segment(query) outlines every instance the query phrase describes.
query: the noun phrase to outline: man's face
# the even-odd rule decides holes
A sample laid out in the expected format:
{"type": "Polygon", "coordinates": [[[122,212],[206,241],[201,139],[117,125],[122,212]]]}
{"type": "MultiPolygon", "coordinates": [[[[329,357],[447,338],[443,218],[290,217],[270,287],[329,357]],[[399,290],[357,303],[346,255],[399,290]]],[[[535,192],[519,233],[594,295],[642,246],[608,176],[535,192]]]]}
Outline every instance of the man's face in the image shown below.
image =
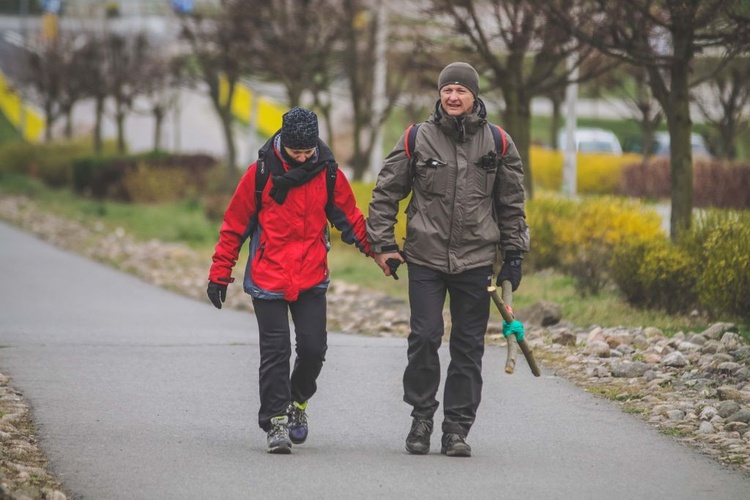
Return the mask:
{"type": "Polygon", "coordinates": [[[471,91],[462,85],[454,84],[450,84],[440,88],[440,96],[441,104],[446,113],[451,116],[460,116],[469,113],[473,108],[475,99],[471,91]]]}

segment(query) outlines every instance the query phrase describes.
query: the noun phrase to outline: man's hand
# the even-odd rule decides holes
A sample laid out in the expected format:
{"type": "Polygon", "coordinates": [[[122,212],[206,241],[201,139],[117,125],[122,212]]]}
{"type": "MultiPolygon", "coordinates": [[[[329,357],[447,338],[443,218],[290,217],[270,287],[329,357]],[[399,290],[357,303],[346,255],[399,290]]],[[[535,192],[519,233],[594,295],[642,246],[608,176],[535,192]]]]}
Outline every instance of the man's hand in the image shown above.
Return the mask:
{"type": "Polygon", "coordinates": [[[502,282],[506,280],[510,282],[512,287],[512,291],[516,291],[522,279],[522,262],[521,253],[517,251],[506,251],[505,260],[501,269],[498,275],[497,282],[498,287],[502,286],[502,282]]]}
{"type": "Polygon", "coordinates": [[[375,253],[373,257],[377,265],[382,269],[385,276],[392,276],[392,271],[387,261],[391,259],[398,260],[399,264],[404,263],[404,259],[399,252],[390,252],[386,253],[375,253]]]}
{"type": "Polygon", "coordinates": [[[214,306],[218,309],[222,309],[222,303],[225,302],[228,285],[213,282],[209,282],[207,289],[207,293],[208,297],[214,306]]]}

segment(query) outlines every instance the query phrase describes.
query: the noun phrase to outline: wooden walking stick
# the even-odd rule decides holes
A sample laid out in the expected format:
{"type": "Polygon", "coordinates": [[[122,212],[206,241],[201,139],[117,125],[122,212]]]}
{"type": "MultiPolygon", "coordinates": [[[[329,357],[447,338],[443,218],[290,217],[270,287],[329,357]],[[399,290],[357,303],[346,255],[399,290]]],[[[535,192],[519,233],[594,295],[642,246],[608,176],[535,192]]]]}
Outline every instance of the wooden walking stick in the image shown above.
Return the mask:
{"type": "MultiPolygon", "coordinates": [[[[506,373],[511,374],[514,372],[517,352],[517,348],[520,347],[534,376],[539,377],[541,374],[535,360],[532,352],[525,339],[517,340],[516,335],[511,334],[506,337],[508,348],[505,370],[506,373]]],[[[515,319],[510,307],[512,303],[512,287],[510,282],[506,280],[501,283],[503,297],[501,298],[496,287],[492,285],[487,288],[502,317],[507,323],[511,323],[515,319]]]]}

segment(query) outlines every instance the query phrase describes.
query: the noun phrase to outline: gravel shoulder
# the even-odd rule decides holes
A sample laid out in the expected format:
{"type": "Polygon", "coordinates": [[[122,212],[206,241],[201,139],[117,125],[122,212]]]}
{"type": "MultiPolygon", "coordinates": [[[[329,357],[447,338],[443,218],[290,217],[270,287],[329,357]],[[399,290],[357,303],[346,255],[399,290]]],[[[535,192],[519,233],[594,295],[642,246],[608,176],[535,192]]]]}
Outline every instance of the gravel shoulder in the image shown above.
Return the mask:
{"type": "MultiPolygon", "coordinates": [[[[517,312],[527,325],[527,337],[539,362],[547,369],[589,391],[611,401],[627,412],[644,419],[662,432],[727,465],[750,475],[750,349],[729,323],[717,323],[704,332],[681,332],[668,339],[657,328],[580,328],[561,322],[553,304],[540,304],[530,310],[517,312]]],[[[183,245],[155,241],[137,242],[122,230],[108,231],[101,225],[89,226],[43,211],[29,198],[0,194],[0,218],[59,247],[108,264],[137,276],[145,281],[203,301],[207,268],[206,258],[183,245]]],[[[46,460],[34,437],[33,414],[8,377],[0,373],[0,498],[66,498],[59,480],[48,472],[46,460]]],[[[329,293],[329,330],[379,336],[405,336],[408,332],[408,304],[402,300],[363,290],[355,285],[333,281],[329,293]]],[[[227,296],[227,307],[252,311],[252,304],[241,292],[227,296]]],[[[503,343],[500,325],[492,323],[488,330],[488,342],[503,343]]],[[[528,369],[520,358],[518,370],[528,369]]]]}

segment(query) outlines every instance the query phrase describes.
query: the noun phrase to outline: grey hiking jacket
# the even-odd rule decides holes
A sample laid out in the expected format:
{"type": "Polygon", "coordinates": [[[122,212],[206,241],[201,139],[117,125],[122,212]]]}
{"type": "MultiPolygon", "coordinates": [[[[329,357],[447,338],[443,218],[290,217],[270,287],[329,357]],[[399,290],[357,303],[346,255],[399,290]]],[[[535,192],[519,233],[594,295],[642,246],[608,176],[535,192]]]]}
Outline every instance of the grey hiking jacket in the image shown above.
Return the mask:
{"type": "Polygon", "coordinates": [[[492,132],[486,120],[485,104],[479,99],[472,113],[458,119],[443,113],[439,100],[430,119],[420,125],[415,142],[416,169],[412,183],[412,170],[405,149],[405,133],[387,157],[379,174],[369,207],[367,231],[373,253],[383,253],[397,248],[394,233],[399,201],[413,193],[407,209],[407,230],[403,248],[407,262],[415,263],[446,273],[453,274],[494,263],[498,249],[528,252],[529,234],[525,218],[522,162],[511,138],[506,132],[507,148],[501,161],[492,158],[496,150],[492,132]]]}

